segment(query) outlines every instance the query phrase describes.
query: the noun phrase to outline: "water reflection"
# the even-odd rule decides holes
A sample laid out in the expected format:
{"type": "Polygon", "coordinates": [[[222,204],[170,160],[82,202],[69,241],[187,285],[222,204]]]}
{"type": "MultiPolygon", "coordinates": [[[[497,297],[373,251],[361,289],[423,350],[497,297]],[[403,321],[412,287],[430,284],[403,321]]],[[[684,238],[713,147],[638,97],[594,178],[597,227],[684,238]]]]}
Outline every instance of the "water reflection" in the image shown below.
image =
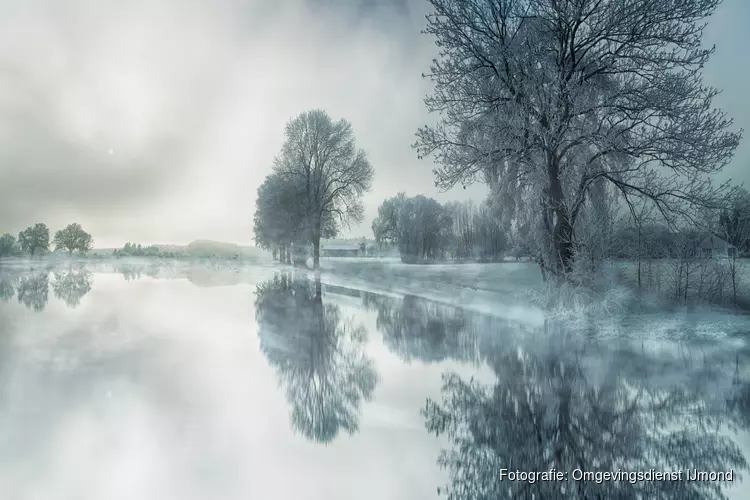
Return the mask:
{"type": "Polygon", "coordinates": [[[362,401],[369,401],[379,380],[374,363],[364,352],[367,334],[366,329],[345,316],[337,305],[324,303],[321,282],[286,273],[279,273],[272,279],[257,286],[255,305],[262,351],[270,364],[276,368],[278,377],[291,407],[291,422],[296,431],[309,439],[324,443],[331,443],[342,430],[350,434],[357,432],[362,401]]]}
{"type": "Polygon", "coordinates": [[[36,312],[43,312],[49,300],[49,292],[50,284],[56,298],[65,302],[69,307],[74,308],[80,304],[82,298],[91,290],[93,282],[93,274],[83,267],[76,268],[70,267],[66,270],[56,270],[52,273],[53,279],[50,283],[50,270],[43,270],[8,268],[0,268],[0,300],[7,302],[16,296],[19,303],[24,304],[27,308],[36,312]]]}
{"type": "MultiPolygon", "coordinates": [[[[511,343],[483,354],[498,380],[492,387],[446,372],[441,401],[428,399],[423,411],[427,429],[435,435],[447,437],[453,445],[444,451],[437,462],[450,473],[450,482],[445,491],[449,499],[521,498],[526,499],[584,499],[677,498],[706,499],[723,498],[722,483],[705,481],[573,481],[572,471],[619,471],[677,470],[722,471],[734,470],[735,476],[748,465],[740,448],[725,431],[748,426],[736,376],[734,381],[724,361],[705,359],[702,365],[689,370],[672,359],[651,358],[635,364],[619,363],[602,356],[602,346],[549,322],[534,342],[511,343]],[[541,472],[553,469],[569,473],[568,481],[501,481],[500,469],[541,472]]],[[[631,353],[633,359],[646,353],[631,353]]]]}
{"type": "Polygon", "coordinates": [[[74,308],[80,304],[82,297],[88,293],[91,289],[93,281],[93,274],[85,269],[76,269],[70,268],[64,272],[55,272],[52,286],[55,297],[65,302],[69,307],[74,308]]]}
{"type": "Polygon", "coordinates": [[[465,361],[476,360],[477,330],[470,314],[462,308],[448,306],[426,300],[413,295],[406,295],[402,300],[366,292],[363,297],[363,305],[377,312],[377,327],[383,337],[384,342],[392,352],[396,353],[405,361],[419,360],[425,362],[434,362],[449,359],[465,361]]]}
{"type": "Polygon", "coordinates": [[[0,300],[4,301],[8,301],[15,297],[16,289],[19,277],[17,274],[4,271],[5,270],[0,269],[0,300]]]}
{"type": "Polygon", "coordinates": [[[17,297],[19,302],[23,304],[28,308],[36,312],[42,312],[45,308],[49,298],[49,271],[34,271],[20,277],[17,284],[17,297]]]}

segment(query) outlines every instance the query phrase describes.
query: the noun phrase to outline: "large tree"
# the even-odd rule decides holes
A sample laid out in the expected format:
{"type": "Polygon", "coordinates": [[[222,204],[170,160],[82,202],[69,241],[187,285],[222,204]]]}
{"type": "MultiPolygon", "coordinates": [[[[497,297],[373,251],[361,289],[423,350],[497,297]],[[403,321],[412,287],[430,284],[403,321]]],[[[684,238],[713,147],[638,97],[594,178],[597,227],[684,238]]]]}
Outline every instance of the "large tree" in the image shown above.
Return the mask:
{"type": "MultiPolygon", "coordinates": [[[[259,188],[257,194],[253,228],[256,245],[260,248],[273,251],[279,253],[279,260],[288,262],[292,259],[289,250],[292,245],[296,247],[303,246],[312,242],[312,229],[309,223],[310,219],[301,200],[306,196],[304,187],[295,179],[286,179],[277,173],[269,174],[259,188]]],[[[323,216],[320,232],[322,238],[334,237],[338,231],[338,226],[332,213],[327,212],[323,216]]]]}
{"type": "Polygon", "coordinates": [[[703,84],[701,69],[715,49],[700,45],[704,24],[721,0],[577,0],[428,0],[434,9],[427,19],[426,33],[434,36],[441,52],[428,73],[435,85],[433,94],[426,99],[428,110],[442,114],[439,123],[419,129],[416,147],[420,156],[434,155],[436,182],[442,188],[479,181],[489,183],[508,223],[533,226],[542,268],[559,277],[567,274],[574,259],[576,221],[594,185],[629,202],[634,198],[648,198],[667,220],[694,216],[701,208],[718,205],[727,186],[713,186],[709,179],[729,162],[742,134],[728,130],[733,122],[711,104],[717,90],[703,84]]]}
{"type": "Polygon", "coordinates": [[[93,239],[91,235],[84,230],[80,224],[76,223],[71,223],[63,229],[56,231],[53,240],[56,250],[64,249],[71,253],[78,250],[82,255],[91,250],[93,243],[93,239]]]}
{"type": "Polygon", "coordinates": [[[38,223],[20,232],[18,238],[19,245],[22,251],[28,253],[33,256],[41,252],[48,251],[50,237],[49,228],[43,223],[38,223]]]}
{"type": "Polygon", "coordinates": [[[256,205],[253,230],[255,242],[258,247],[267,250],[279,251],[279,260],[284,261],[288,255],[285,250],[298,238],[303,222],[303,213],[299,204],[299,198],[300,194],[294,184],[287,182],[278,174],[268,175],[257,191],[256,205]]]}
{"type": "Polygon", "coordinates": [[[362,195],[371,188],[374,170],[363,149],[357,149],[351,124],[344,119],[334,122],[324,110],[310,110],[302,113],[287,124],[285,131],[286,138],[281,151],[275,161],[274,172],[288,183],[301,189],[298,206],[304,211],[306,227],[313,245],[313,261],[315,269],[319,269],[320,253],[320,242],[327,217],[335,216],[340,224],[347,225],[353,222],[360,223],[363,217],[362,195]]]}

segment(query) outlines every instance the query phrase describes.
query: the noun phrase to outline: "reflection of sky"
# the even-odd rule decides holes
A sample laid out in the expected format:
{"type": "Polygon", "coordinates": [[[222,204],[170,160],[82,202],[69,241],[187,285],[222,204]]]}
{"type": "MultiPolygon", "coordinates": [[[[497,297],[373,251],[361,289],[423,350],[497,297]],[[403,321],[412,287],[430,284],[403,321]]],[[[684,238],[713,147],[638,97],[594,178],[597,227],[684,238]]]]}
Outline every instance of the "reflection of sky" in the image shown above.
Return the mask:
{"type": "MultiPolygon", "coordinates": [[[[447,480],[434,464],[441,447],[449,444],[426,434],[419,411],[427,397],[440,400],[441,375],[448,370],[492,384],[496,376],[487,368],[457,361],[423,361],[415,355],[407,364],[393,348],[415,344],[386,342],[378,331],[378,310],[365,309],[347,294],[326,293],[324,303],[338,306],[345,317],[353,317],[368,330],[367,356],[373,360],[380,378],[371,403],[363,402],[358,434],[341,434],[332,446],[320,446],[295,434],[289,426],[289,407],[274,370],[259,349],[252,278],[242,285],[202,287],[183,279],[126,281],[120,273],[95,273],[93,288],[74,310],[51,294],[43,313],[35,313],[14,300],[0,303],[2,356],[0,412],[0,491],[14,500],[71,498],[98,500],[141,498],[221,499],[272,498],[378,498],[434,498],[435,488],[447,480]]],[[[736,345],[721,341],[690,349],[673,342],[644,343],[643,350],[653,359],[644,361],[628,341],[615,356],[619,343],[610,338],[582,363],[593,384],[615,368],[631,375],[650,374],[653,384],[687,384],[719,395],[735,362],[736,345]],[[719,380],[692,376],[702,370],[707,360],[720,374],[719,380]]],[[[533,355],[554,357],[573,345],[541,333],[526,338],[511,331],[480,331],[485,354],[521,346],[533,355]]],[[[397,309],[402,302],[395,298],[388,306],[397,309]]],[[[739,443],[748,450],[746,434],[739,443]]]]}
{"type": "MultiPolygon", "coordinates": [[[[0,441],[11,444],[0,451],[0,490],[13,499],[74,497],[82,499],[169,498],[191,499],[206,498],[418,498],[433,492],[438,479],[434,464],[439,445],[422,430],[417,412],[426,394],[439,394],[439,370],[435,368],[431,384],[426,384],[420,367],[384,371],[376,394],[375,411],[360,423],[360,434],[342,438],[332,447],[319,447],[294,435],[289,426],[287,401],[277,387],[276,377],[258,349],[251,288],[198,288],[185,281],[164,281],[155,286],[151,280],[125,282],[119,275],[96,275],[93,290],[76,310],[67,310],[52,297],[45,312],[37,315],[13,302],[1,305],[5,312],[23,317],[12,337],[19,355],[5,383],[0,420],[0,441]],[[392,404],[401,405],[391,413],[392,404]]],[[[376,347],[371,353],[379,367],[397,366],[394,355],[376,347]]]]}

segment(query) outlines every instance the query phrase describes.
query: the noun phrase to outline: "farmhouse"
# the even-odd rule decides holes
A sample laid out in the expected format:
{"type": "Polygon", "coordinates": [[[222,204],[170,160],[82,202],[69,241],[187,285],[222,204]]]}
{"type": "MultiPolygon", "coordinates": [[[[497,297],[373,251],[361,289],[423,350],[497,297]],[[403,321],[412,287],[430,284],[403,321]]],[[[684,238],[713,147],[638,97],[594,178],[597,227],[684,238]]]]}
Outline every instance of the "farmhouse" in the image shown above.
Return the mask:
{"type": "Polygon", "coordinates": [[[324,257],[358,257],[360,248],[357,244],[346,243],[329,243],[321,246],[321,255],[324,257]]]}
{"type": "Polygon", "coordinates": [[[725,259],[733,257],[736,249],[732,244],[715,235],[708,235],[700,241],[699,248],[701,253],[704,258],[725,259]]]}

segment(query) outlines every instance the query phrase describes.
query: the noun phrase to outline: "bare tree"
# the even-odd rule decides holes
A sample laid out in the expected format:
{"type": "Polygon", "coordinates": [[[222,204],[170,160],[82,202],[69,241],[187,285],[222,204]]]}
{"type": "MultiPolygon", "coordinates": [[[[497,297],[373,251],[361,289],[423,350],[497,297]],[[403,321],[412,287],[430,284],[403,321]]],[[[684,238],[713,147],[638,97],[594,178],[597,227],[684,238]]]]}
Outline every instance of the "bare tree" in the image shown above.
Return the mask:
{"type": "Polygon", "coordinates": [[[285,132],[286,138],[280,154],[275,160],[274,171],[286,181],[301,188],[300,205],[306,216],[305,222],[313,244],[313,260],[315,270],[319,269],[320,253],[320,240],[322,236],[324,222],[328,216],[336,216],[343,225],[362,222],[364,209],[361,200],[362,195],[371,188],[374,171],[363,149],[357,149],[351,124],[344,119],[334,122],[324,110],[313,110],[302,113],[287,124],[285,132]]]}
{"type": "Polygon", "coordinates": [[[429,110],[443,115],[437,125],[420,128],[415,146],[420,156],[434,155],[436,184],[443,188],[478,181],[488,183],[502,206],[505,219],[534,227],[542,268],[559,277],[567,274],[574,258],[576,221],[596,181],[610,183],[626,201],[648,198],[667,221],[694,216],[696,207],[716,206],[729,186],[713,186],[709,177],[729,163],[742,133],[728,130],[733,122],[710,104],[718,91],[702,83],[701,69],[715,49],[701,47],[702,28],[721,0],[582,0],[574,2],[551,0],[429,0],[434,10],[427,18],[426,33],[435,37],[440,53],[427,76],[435,83],[434,93],[425,100],[429,110]]]}
{"type": "MultiPolygon", "coordinates": [[[[630,221],[635,227],[637,239],[636,245],[637,277],[637,283],[638,289],[642,289],[642,268],[644,236],[643,231],[645,225],[654,223],[654,205],[647,199],[642,199],[634,203],[629,204],[629,209],[630,221]]],[[[649,254],[649,277],[651,270],[651,257],[649,254]]]]}
{"type": "Polygon", "coordinates": [[[730,208],[723,211],[719,218],[719,235],[733,246],[729,248],[727,272],[732,289],[733,305],[738,306],[738,289],[744,278],[747,270],[739,257],[741,252],[747,251],[750,246],[750,193],[744,189],[740,189],[731,201],[730,208]]]}

